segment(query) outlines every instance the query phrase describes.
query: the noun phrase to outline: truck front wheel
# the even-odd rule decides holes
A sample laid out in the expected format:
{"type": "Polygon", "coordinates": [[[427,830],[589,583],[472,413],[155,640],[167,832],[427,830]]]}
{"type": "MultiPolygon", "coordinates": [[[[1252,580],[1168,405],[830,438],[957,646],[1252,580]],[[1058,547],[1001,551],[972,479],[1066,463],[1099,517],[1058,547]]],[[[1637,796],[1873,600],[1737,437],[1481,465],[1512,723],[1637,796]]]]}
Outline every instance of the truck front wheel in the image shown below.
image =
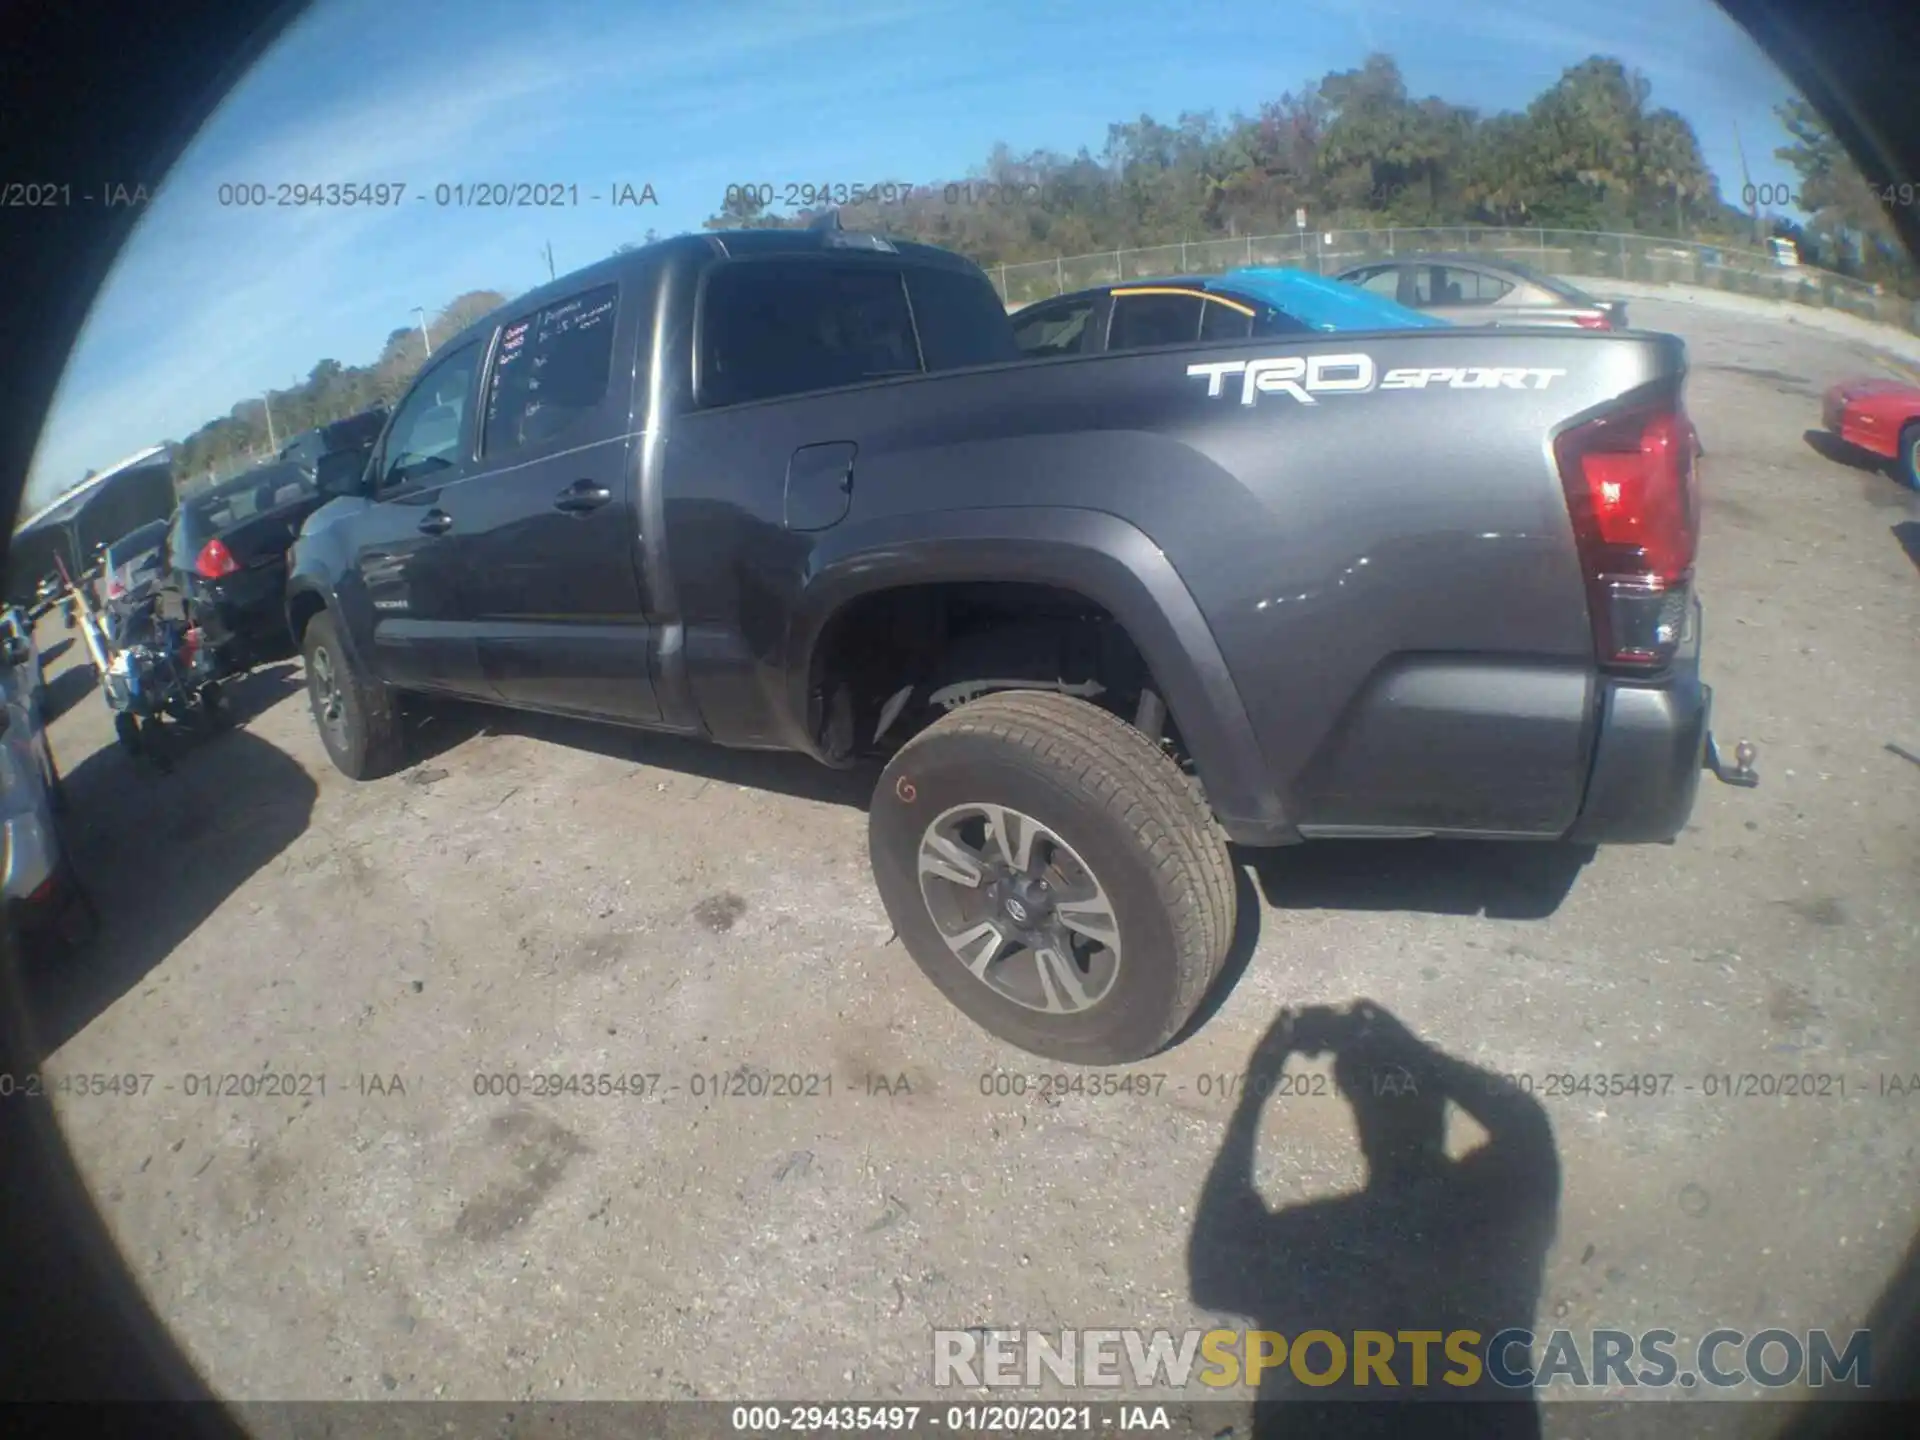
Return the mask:
{"type": "Polygon", "coordinates": [[[303,654],[311,706],[319,734],[331,760],[342,773],[355,780],[376,779],[398,768],[403,752],[401,720],[391,693],[376,681],[359,674],[340,642],[332,617],[323,611],[309,622],[303,634],[303,654]]]}
{"type": "Polygon", "coordinates": [[[916,736],[894,756],[882,775],[869,816],[870,857],[884,906],[907,950],[936,987],[981,1027],[1025,1051],[1073,1064],[1106,1065],[1142,1059],[1165,1047],[1198,1008],[1230,945],[1235,923],[1235,887],[1228,851],[1191,783],[1155,745],[1119,718],[1084,701],[1056,694],[1012,690],[965,704],[916,736]]]}

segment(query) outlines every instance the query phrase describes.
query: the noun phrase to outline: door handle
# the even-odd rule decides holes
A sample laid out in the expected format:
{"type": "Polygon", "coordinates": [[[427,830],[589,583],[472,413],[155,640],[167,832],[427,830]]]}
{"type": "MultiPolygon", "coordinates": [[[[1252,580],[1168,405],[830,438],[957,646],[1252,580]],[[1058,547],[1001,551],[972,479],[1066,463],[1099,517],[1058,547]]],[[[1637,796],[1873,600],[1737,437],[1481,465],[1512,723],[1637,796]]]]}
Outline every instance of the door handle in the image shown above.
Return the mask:
{"type": "Polygon", "coordinates": [[[581,513],[595,509],[612,500],[612,491],[590,479],[581,479],[561,491],[554,503],[555,508],[568,513],[581,513]]]}
{"type": "Polygon", "coordinates": [[[436,509],[429,512],[418,524],[418,530],[424,534],[433,535],[443,534],[452,527],[453,518],[445,512],[436,509]]]}

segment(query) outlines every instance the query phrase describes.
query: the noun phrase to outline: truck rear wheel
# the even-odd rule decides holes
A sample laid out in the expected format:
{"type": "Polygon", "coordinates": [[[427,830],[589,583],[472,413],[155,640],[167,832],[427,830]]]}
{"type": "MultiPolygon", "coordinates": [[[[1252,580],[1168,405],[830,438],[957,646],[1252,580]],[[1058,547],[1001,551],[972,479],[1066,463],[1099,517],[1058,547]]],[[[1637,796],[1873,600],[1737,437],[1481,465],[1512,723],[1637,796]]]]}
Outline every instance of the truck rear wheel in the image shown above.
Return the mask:
{"type": "Polygon", "coordinates": [[[1030,1053],[1072,1063],[1103,1066],[1141,1059],[1165,1047],[1197,1009],[1223,960],[1235,926],[1232,862],[1203,802],[1179,768],[1138,731],[1092,704],[1057,694],[1011,691],[965,704],[909,741],[886,766],[869,817],[870,857],[884,906],[907,950],[938,989],[988,1032],[1030,1053]]]}
{"type": "Polygon", "coordinates": [[[304,630],[302,648],[312,711],[322,742],[336,767],[351,779],[364,780],[379,778],[398,768],[403,753],[402,730],[397,706],[385,686],[359,674],[340,642],[332,617],[324,612],[313,617],[304,630]]]}

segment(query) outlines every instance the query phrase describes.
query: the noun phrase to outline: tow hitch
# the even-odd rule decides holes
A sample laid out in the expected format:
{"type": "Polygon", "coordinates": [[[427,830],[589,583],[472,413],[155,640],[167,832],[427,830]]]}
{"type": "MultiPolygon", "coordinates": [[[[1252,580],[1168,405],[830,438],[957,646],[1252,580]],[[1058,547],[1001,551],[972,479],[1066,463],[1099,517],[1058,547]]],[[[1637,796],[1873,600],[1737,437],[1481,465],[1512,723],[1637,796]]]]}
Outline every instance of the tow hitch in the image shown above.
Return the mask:
{"type": "Polygon", "coordinates": [[[1703,767],[1712,772],[1719,781],[1743,788],[1758,787],[1760,777],[1752,767],[1756,752],[1752,742],[1739,740],[1734,749],[1734,763],[1729,767],[1723,760],[1710,731],[1704,744],[1703,767]]]}

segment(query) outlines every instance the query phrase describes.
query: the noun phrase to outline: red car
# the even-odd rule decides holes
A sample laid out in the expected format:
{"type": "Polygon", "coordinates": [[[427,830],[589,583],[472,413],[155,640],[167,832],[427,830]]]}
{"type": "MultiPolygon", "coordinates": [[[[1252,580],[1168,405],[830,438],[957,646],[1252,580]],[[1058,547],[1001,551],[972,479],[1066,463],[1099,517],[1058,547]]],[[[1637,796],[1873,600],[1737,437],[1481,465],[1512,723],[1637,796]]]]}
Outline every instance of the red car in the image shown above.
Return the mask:
{"type": "Polygon", "coordinates": [[[1896,473],[1909,488],[1920,489],[1920,386],[1892,380],[1863,378],[1839,382],[1826,391],[1823,408],[1823,427],[1844,442],[1872,454],[1895,462],[1896,473]]]}

